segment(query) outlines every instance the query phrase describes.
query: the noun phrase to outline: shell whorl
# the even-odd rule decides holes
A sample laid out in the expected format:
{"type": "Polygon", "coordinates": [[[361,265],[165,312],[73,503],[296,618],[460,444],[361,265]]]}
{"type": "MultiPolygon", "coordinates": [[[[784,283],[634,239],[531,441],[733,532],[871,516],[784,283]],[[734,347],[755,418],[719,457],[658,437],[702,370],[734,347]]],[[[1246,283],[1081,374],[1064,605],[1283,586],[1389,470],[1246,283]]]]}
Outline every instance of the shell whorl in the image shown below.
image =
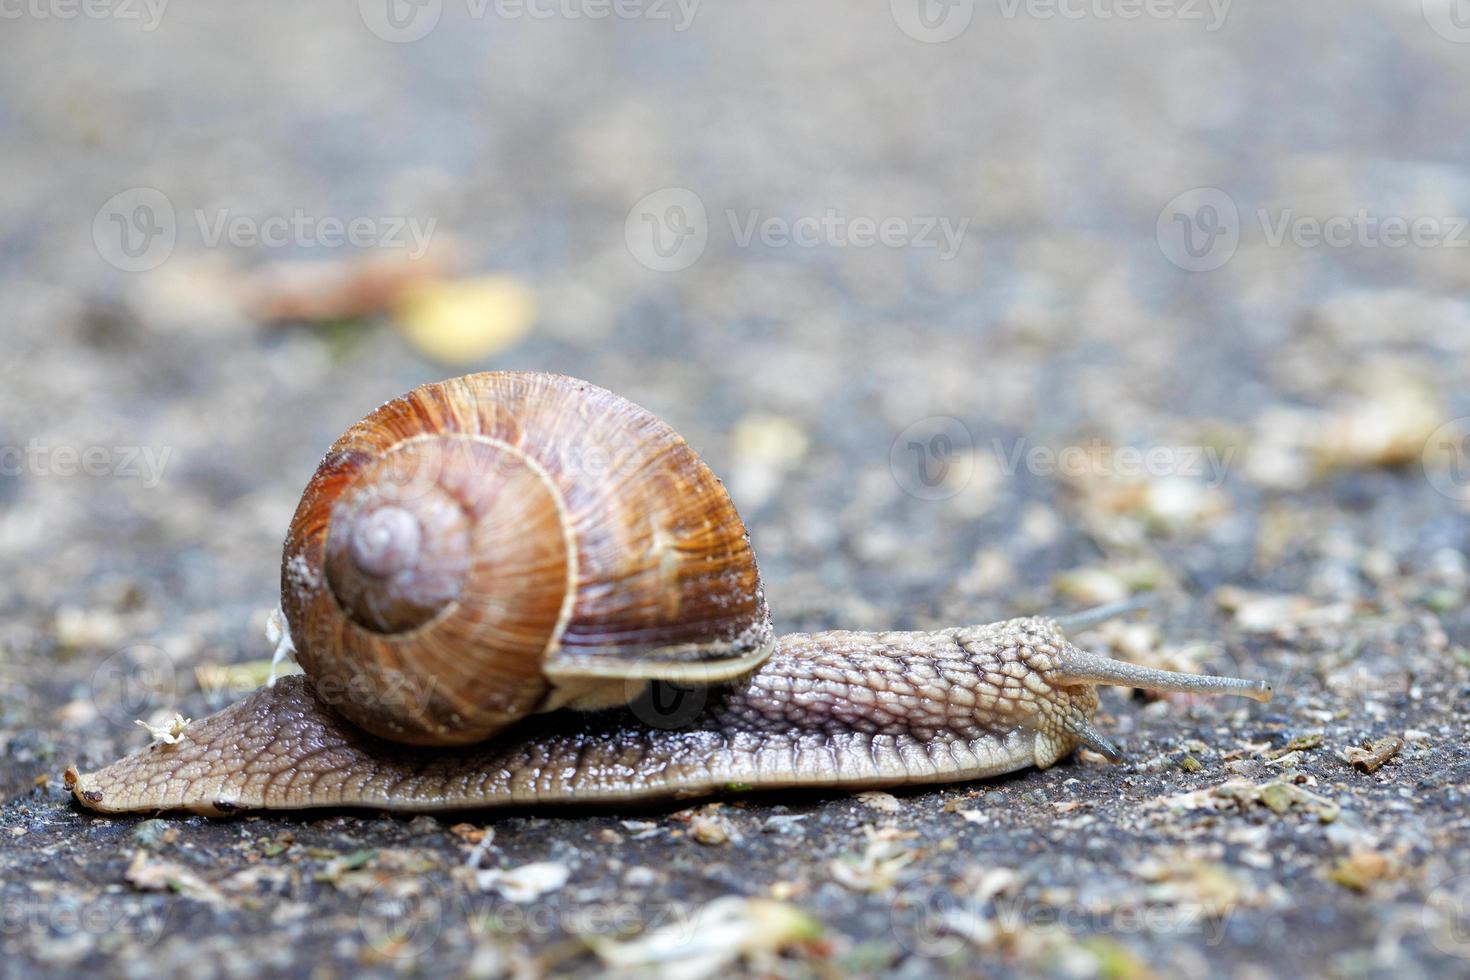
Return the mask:
{"type": "Polygon", "coordinates": [[[391,467],[395,457],[413,454],[416,447],[413,441],[399,444],[384,460],[368,469],[334,506],[326,546],[325,570],[328,586],[347,616],[363,628],[388,635],[418,628],[442,613],[462,592],[472,559],[472,528],[469,512],[456,497],[439,484],[411,489],[381,471],[383,461],[391,467]]]}
{"type": "Polygon", "coordinates": [[[770,622],[749,540],[722,485],[680,437],[646,411],[601,388],[556,375],[495,372],[426,385],[382,406],[339,438],[306,489],[287,539],[283,560],[282,601],[301,660],[319,697],[373,734],[415,744],[461,744],[480,740],[555,699],[552,687],[586,678],[685,676],[760,655],[771,643],[770,622]]]}

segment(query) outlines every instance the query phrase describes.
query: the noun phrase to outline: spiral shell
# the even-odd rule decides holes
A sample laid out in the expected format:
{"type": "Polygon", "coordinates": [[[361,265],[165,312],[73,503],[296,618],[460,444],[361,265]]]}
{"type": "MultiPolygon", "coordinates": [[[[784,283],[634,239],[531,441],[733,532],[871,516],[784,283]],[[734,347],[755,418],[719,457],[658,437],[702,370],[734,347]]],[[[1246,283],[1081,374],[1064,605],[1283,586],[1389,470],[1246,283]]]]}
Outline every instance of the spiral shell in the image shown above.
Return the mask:
{"type": "Polygon", "coordinates": [[[744,526],[719,480],[677,433],[645,410],[599,387],[556,374],[482,373],[418,388],[359,421],[333,445],[307,487],[287,535],[282,564],[282,603],[300,659],[318,697],[373,734],[408,743],[450,745],[480,741],[528,713],[565,704],[592,707],[634,697],[648,679],[711,683],[743,675],[769,655],[773,638],[759,574],[744,526]]]}

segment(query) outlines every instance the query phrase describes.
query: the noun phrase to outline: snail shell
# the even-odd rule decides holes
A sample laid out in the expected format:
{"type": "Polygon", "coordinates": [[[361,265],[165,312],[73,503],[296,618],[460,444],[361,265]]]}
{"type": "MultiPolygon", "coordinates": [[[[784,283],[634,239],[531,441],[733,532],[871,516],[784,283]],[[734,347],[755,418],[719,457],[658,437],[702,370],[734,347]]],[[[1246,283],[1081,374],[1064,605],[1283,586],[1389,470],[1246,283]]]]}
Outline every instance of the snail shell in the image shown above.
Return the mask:
{"type": "Polygon", "coordinates": [[[646,410],[602,388],[551,373],[484,373],[423,386],[367,415],[333,444],[306,489],[287,536],[282,563],[282,604],[299,657],[319,697],[372,734],[411,744],[450,745],[481,741],[527,714],[563,706],[598,708],[631,700],[652,680],[713,684],[745,676],[769,656],[774,637],[749,537],[722,484],[680,436],[646,410]]]}

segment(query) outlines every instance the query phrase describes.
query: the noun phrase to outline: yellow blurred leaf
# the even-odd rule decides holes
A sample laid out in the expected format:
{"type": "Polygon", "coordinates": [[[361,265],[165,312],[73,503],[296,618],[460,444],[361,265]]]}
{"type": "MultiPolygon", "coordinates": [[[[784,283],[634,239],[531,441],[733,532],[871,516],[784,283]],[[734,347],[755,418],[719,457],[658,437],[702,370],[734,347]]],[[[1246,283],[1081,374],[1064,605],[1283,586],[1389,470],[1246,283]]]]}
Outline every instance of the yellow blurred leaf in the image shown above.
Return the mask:
{"type": "Polygon", "coordinates": [[[529,332],[537,312],[536,297],[531,288],[520,279],[509,276],[488,276],[470,279],[424,282],[407,289],[397,304],[395,320],[405,338],[426,356],[448,364],[472,364],[517,342],[529,332]]]}

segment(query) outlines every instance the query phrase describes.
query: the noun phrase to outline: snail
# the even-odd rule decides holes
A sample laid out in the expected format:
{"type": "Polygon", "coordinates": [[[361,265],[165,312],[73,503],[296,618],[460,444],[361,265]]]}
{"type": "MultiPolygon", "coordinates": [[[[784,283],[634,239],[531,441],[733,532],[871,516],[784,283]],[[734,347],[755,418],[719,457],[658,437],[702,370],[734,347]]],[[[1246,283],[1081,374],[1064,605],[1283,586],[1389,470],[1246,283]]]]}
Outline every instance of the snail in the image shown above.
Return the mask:
{"type": "Polygon", "coordinates": [[[93,773],[67,772],[67,782],[82,805],[103,812],[187,810],[214,815],[245,809],[351,807],[420,812],[513,805],[683,799],[736,789],[857,788],[969,780],[1051,765],[1082,744],[1116,761],[1122,754],[1092,723],[1100,684],[1270,699],[1265,682],[1155,670],[1086,653],[1071,645],[1057,620],[1032,618],[933,631],[774,634],[750,539],[721,482],[680,436],[652,414],[609,391],[560,375],[503,372],[472,375],[418,388],[368,414],[333,445],[306,488],[287,535],[282,562],[282,609],[303,673],[269,684],[220,711],[93,773]]]}

